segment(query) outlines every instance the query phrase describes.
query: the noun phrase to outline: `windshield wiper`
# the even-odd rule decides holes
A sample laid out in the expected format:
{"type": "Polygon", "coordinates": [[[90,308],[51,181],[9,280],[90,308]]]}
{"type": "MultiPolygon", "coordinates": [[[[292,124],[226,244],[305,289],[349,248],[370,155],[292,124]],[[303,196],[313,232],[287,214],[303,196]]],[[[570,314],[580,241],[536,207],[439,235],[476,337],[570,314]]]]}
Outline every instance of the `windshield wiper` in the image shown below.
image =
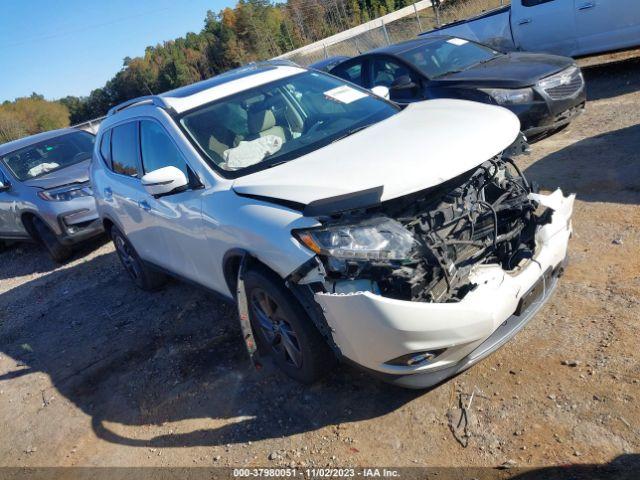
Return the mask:
{"type": "Polygon", "coordinates": [[[352,129],[347,131],[346,133],[330,142],[335,143],[342,140],[363,130],[373,125],[375,123],[370,123],[372,124],[368,124],[358,127],[356,127],[352,129]]]}

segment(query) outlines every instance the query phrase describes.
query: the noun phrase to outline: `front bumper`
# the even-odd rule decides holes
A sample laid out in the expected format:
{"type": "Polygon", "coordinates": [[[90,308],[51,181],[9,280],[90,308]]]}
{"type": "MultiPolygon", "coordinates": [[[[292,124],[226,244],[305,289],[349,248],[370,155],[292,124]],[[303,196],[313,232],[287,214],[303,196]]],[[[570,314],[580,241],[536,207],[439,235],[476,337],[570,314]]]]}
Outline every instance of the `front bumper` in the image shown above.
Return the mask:
{"type": "Polygon", "coordinates": [[[564,99],[553,99],[549,96],[541,89],[537,87],[534,88],[536,100],[530,104],[507,106],[510,110],[518,116],[521,122],[521,129],[529,139],[540,136],[547,132],[555,130],[568,124],[584,111],[586,102],[586,90],[584,85],[575,95],[564,99]]]}
{"type": "Polygon", "coordinates": [[[95,203],[94,197],[83,197],[69,202],[61,202],[55,205],[57,211],[55,213],[55,231],[60,242],[65,245],[72,245],[97,236],[104,232],[103,224],[99,217],[95,203]]]}
{"type": "Polygon", "coordinates": [[[559,190],[552,195],[538,196],[537,201],[555,210],[552,222],[540,228],[536,236],[538,247],[535,258],[513,271],[507,272],[497,265],[477,265],[469,278],[478,286],[458,303],[423,303],[391,299],[369,292],[342,294],[317,293],[314,298],[321,306],[335,342],[344,357],[361,366],[380,375],[387,381],[410,388],[424,388],[437,384],[477,363],[508,341],[531,319],[553,292],[566,255],[571,231],[571,219],[574,197],[565,197],[559,190]],[[386,362],[408,354],[444,350],[430,362],[416,366],[391,365],[386,362]],[[525,297],[535,286],[542,284],[542,293],[535,301],[515,313],[525,297]]]}

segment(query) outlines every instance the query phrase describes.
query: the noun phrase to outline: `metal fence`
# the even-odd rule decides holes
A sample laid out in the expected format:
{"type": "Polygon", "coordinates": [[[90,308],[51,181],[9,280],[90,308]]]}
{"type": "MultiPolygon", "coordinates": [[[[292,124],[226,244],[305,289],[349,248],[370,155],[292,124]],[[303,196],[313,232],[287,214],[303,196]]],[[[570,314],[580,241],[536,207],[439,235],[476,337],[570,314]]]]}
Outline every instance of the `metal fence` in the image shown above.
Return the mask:
{"type": "Polygon", "coordinates": [[[334,56],[354,56],[372,49],[414,38],[421,33],[453,21],[461,20],[508,3],[510,0],[441,0],[440,7],[436,10],[433,6],[431,0],[424,0],[359,26],[342,32],[278,57],[280,59],[288,59],[305,66],[320,60],[334,56]]]}

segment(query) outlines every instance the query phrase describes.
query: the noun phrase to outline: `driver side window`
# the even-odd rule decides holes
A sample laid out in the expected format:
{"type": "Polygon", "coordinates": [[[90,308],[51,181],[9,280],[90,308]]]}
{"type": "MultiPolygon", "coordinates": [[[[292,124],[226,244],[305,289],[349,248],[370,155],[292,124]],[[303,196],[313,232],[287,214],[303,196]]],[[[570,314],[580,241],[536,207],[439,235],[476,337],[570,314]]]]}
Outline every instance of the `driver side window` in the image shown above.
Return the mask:
{"type": "Polygon", "coordinates": [[[390,89],[390,96],[391,100],[402,102],[407,101],[419,100],[423,98],[419,84],[419,78],[410,70],[400,63],[387,58],[376,58],[371,63],[372,83],[372,87],[383,86],[390,89]],[[404,78],[408,78],[414,83],[414,87],[410,88],[394,89],[394,84],[404,78]]]}

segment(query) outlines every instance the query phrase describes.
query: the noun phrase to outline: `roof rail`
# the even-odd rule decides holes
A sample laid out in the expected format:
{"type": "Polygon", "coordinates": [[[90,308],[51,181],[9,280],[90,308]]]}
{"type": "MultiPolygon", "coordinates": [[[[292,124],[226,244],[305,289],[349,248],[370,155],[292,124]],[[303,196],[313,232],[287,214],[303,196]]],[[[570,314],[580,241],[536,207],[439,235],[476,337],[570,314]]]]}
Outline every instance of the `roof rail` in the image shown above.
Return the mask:
{"type": "Polygon", "coordinates": [[[113,107],[108,111],[107,116],[111,116],[119,112],[131,107],[148,104],[152,104],[164,109],[170,110],[170,107],[166,103],[162,97],[155,95],[149,95],[135,98],[122,103],[117,105],[113,107]]]}
{"type": "Polygon", "coordinates": [[[285,66],[289,66],[301,68],[299,64],[289,59],[280,59],[277,58],[273,59],[256,62],[256,65],[264,65],[285,66]]]}

